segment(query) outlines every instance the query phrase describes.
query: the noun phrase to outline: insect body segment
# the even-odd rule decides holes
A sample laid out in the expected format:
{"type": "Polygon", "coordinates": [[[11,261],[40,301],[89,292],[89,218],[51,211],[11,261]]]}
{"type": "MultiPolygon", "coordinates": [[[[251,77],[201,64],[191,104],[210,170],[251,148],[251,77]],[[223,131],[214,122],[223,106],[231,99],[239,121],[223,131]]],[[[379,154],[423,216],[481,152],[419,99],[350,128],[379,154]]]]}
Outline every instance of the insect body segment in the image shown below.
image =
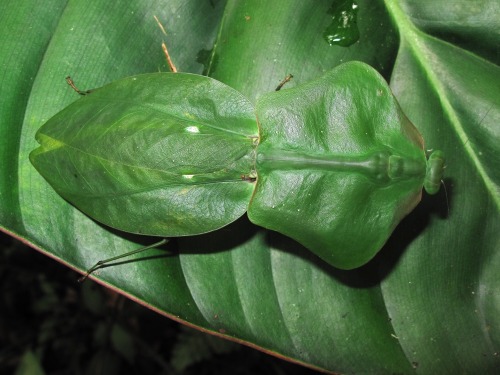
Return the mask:
{"type": "Polygon", "coordinates": [[[445,160],[442,151],[437,150],[431,153],[428,159],[427,164],[426,175],[424,183],[424,187],[427,193],[432,195],[438,192],[441,184],[444,172],[445,164],[445,160]]]}
{"type": "Polygon", "coordinates": [[[261,130],[261,142],[257,149],[257,184],[248,212],[249,219],[256,224],[282,233],[296,240],[331,264],[344,269],[355,268],[367,262],[379,251],[397,225],[419,202],[426,175],[427,164],[421,136],[402,111],[384,79],[366,64],[352,62],[344,64],[329,72],[319,79],[293,88],[263,95],[257,102],[256,110],[261,130]]]}
{"type": "Polygon", "coordinates": [[[392,155],[388,152],[381,151],[372,153],[367,155],[354,155],[350,156],[342,155],[311,155],[283,150],[274,150],[264,154],[260,152],[257,156],[257,161],[258,165],[263,165],[268,168],[281,169],[310,169],[322,170],[332,172],[357,173],[363,175],[377,183],[388,183],[393,180],[409,178],[421,177],[425,175],[425,165],[419,160],[409,160],[397,155],[392,155]]]}
{"type": "Polygon", "coordinates": [[[342,65],[316,80],[303,85],[266,94],[259,98],[255,107],[239,93],[225,85],[207,77],[181,73],[157,73],[125,78],[86,95],[50,119],[36,134],[41,146],[30,154],[31,162],[60,195],[94,219],[119,230],[165,237],[192,235],[213,231],[231,223],[246,212],[253,223],[286,235],[296,240],[334,266],[349,269],[363,265],[378,252],[401,219],[419,203],[423,187],[431,194],[438,192],[444,166],[443,154],[437,150],[426,160],[421,136],[402,112],[386,83],[375,70],[362,63],[353,62],[342,65]]]}
{"type": "Polygon", "coordinates": [[[254,172],[255,141],[258,131],[252,105],[241,94],[217,81],[197,75],[165,73],[144,75],[126,78],[94,91],[74,103],[52,118],[36,135],[41,146],[30,154],[31,161],[58,193],[88,215],[109,226],[130,232],[168,237],[188,235],[213,231],[230,223],[245,213],[254,185],[242,182],[240,176],[254,172]]]}

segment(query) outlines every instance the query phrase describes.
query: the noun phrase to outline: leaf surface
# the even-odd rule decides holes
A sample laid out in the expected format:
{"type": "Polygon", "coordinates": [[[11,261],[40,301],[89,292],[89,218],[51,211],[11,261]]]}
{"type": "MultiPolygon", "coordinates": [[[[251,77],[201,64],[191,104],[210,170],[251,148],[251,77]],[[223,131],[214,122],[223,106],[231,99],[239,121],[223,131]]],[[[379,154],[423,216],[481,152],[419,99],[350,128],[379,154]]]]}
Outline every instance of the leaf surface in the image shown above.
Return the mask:
{"type": "Polygon", "coordinates": [[[101,226],[63,200],[32,167],[27,156],[37,145],[34,134],[48,119],[78,98],[63,80],[68,74],[83,88],[95,88],[124,77],[168,70],[159,44],[165,39],[175,64],[182,72],[206,73],[236,89],[251,101],[274,89],[289,72],[295,77],[285,88],[313,80],[344,61],[361,60],[375,67],[390,82],[403,111],[422,134],[428,148],[444,150],[448,160],[445,182],[447,192],[424,199],[397,228],[382,251],[366,267],[344,272],[329,266],[289,238],[253,226],[244,218],[215,233],[176,240],[166,247],[180,255],[136,261],[103,270],[95,279],[170,317],[314,367],[345,373],[495,373],[499,366],[500,328],[500,273],[500,236],[498,160],[500,139],[498,132],[500,100],[498,38],[499,6],[497,1],[359,1],[358,22],[360,41],[347,48],[328,45],[322,35],[331,22],[330,1],[230,1],[226,2],[130,1],[125,5],[107,1],[30,2],[1,2],[0,13],[5,21],[0,23],[1,99],[0,223],[4,230],[81,272],[99,260],[156,241],[148,237],[132,236],[101,226]],[[165,27],[166,37],[152,16],[156,15],[165,27]]]}

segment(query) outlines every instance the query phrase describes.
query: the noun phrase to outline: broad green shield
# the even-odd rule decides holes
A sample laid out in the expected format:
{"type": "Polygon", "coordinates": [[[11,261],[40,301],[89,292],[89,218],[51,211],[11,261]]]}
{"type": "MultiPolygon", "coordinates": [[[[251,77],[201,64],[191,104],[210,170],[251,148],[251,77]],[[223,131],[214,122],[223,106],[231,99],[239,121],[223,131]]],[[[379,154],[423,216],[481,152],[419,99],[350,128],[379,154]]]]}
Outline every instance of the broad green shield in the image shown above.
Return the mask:
{"type": "Polygon", "coordinates": [[[257,155],[258,182],[248,212],[251,221],[258,225],[280,232],[296,240],[331,264],[348,269],[363,265],[378,252],[402,218],[412,210],[420,200],[426,172],[426,159],[421,136],[403,113],[385,81],[375,70],[363,63],[354,62],[341,65],[319,79],[291,89],[265,95],[258,100],[257,111],[261,134],[261,139],[257,155]]]}

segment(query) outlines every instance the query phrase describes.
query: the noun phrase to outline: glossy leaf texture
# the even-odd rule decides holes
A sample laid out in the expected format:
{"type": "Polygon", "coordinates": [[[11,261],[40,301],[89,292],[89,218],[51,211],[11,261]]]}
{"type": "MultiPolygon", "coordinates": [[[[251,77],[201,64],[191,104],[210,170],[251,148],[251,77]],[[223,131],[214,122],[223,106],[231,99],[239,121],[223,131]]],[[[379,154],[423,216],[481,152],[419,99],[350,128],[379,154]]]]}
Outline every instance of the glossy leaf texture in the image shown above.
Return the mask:
{"type": "Polygon", "coordinates": [[[292,89],[264,95],[257,101],[257,113],[261,126],[261,141],[257,151],[258,183],[248,213],[252,222],[294,238],[330,264],[343,269],[351,269],[365,264],[380,250],[398,223],[419,203],[426,173],[426,160],[423,141],[417,130],[404,115],[383,78],[367,65],[357,62],[344,64],[319,79],[292,89]]]}
{"type": "Polygon", "coordinates": [[[255,185],[241,177],[254,173],[255,152],[258,136],[258,129],[252,104],[236,91],[215,80],[200,75],[165,73],[140,75],[123,79],[96,90],[64,109],[46,123],[35,136],[42,145],[29,155],[32,163],[61,196],[98,221],[123,231],[167,237],[200,234],[218,229],[234,221],[245,213],[255,185]]]}
{"type": "Polygon", "coordinates": [[[149,237],[131,236],[99,225],[61,199],[29,163],[28,153],[36,147],[35,133],[43,123],[78,98],[63,80],[68,74],[83,88],[95,88],[127,76],[168,70],[160,46],[164,38],[177,68],[184,72],[205,73],[237,90],[255,104],[256,98],[273,90],[289,72],[295,76],[286,88],[310,82],[344,61],[361,60],[373,66],[388,80],[404,112],[422,134],[428,149],[442,149],[448,159],[444,189],[433,198],[424,194],[422,202],[400,223],[382,251],[365,268],[343,272],[329,266],[289,238],[263,230],[243,219],[211,234],[178,239],[166,247],[179,255],[140,260],[103,270],[95,279],[170,317],[283,357],[332,372],[376,374],[495,373],[499,366],[500,244],[499,106],[498,1],[358,1],[359,42],[347,47],[329,46],[322,35],[331,23],[331,1],[224,1],[202,2],[133,0],[124,5],[106,1],[82,2],[2,2],[0,9],[4,22],[0,23],[1,95],[0,223],[3,229],[81,272],[99,260],[156,241],[149,237]],[[167,36],[162,33],[153,16],[165,26],[167,36]]]}

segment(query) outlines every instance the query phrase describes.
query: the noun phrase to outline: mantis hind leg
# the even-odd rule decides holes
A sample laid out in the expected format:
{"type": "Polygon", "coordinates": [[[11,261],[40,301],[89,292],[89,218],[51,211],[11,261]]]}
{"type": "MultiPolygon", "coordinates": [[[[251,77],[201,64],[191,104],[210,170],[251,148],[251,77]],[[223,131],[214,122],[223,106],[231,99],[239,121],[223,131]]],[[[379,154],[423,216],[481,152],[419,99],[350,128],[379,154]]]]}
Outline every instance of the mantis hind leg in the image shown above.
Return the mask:
{"type": "Polygon", "coordinates": [[[84,275],[78,279],[79,283],[85,281],[92,273],[101,268],[105,266],[109,263],[141,252],[160,246],[167,243],[170,239],[163,239],[156,243],[137,249],[131,251],[114,257],[99,261],[95,265],[88,269],[84,275]]]}

